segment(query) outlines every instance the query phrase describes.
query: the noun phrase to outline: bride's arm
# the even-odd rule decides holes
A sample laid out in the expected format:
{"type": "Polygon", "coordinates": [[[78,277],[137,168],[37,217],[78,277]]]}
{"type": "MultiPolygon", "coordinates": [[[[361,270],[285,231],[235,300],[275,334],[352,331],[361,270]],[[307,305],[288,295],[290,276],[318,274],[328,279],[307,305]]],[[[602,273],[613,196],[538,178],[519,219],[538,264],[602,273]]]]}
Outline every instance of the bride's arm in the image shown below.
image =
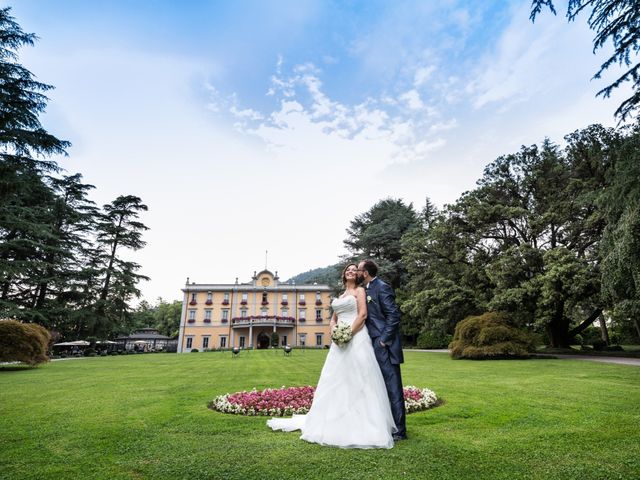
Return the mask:
{"type": "Polygon", "coordinates": [[[357,317],[352,324],[352,333],[354,334],[363,328],[365,321],[367,317],[367,309],[365,293],[365,289],[359,286],[356,290],[357,312],[357,317]]]}

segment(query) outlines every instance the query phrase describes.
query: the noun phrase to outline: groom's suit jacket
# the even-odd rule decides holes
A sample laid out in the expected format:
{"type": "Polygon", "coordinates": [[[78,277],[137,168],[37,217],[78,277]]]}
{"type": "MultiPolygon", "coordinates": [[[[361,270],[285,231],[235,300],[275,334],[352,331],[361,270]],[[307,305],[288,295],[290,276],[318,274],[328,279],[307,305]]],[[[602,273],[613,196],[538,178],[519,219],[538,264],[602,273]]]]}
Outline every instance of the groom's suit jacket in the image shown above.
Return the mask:
{"type": "Polygon", "coordinates": [[[404,362],[402,348],[400,330],[400,319],[401,315],[398,307],[395,301],[395,295],[392,288],[377,277],[370,282],[366,291],[367,307],[368,315],[366,321],[367,331],[374,342],[383,342],[388,350],[392,364],[399,364],[404,362]]]}

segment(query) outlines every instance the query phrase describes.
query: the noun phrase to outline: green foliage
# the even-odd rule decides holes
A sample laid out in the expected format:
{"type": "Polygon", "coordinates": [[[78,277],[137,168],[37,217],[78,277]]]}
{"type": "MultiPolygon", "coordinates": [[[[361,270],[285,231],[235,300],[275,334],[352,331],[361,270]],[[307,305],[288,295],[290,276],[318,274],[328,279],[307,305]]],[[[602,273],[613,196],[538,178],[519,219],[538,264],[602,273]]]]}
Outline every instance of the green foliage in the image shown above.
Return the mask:
{"type": "Polygon", "coordinates": [[[494,312],[488,312],[479,316],[469,317],[459,323],[456,327],[453,339],[450,346],[452,358],[461,359],[526,358],[535,348],[534,339],[529,333],[510,325],[506,315],[494,312]]]}
{"type": "Polygon", "coordinates": [[[287,280],[286,283],[307,284],[314,284],[312,283],[324,284],[334,286],[341,283],[340,275],[342,268],[342,264],[336,264],[324,267],[312,269],[294,276],[287,280]]]}
{"type": "Polygon", "coordinates": [[[200,351],[196,348],[192,348],[190,352],[193,353],[197,353],[200,351]]]}
{"type": "Polygon", "coordinates": [[[423,330],[418,337],[416,347],[422,349],[438,349],[447,348],[452,340],[452,335],[442,333],[442,331],[438,330],[423,330]]]}
{"type": "MultiPolygon", "coordinates": [[[[599,96],[609,97],[614,90],[626,82],[632,82],[632,96],[624,100],[615,113],[623,121],[640,108],[640,61],[632,65],[633,60],[637,59],[640,52],[640,9],[636,1],[622,0],[569,0],[567,6],[567,17],[569,21],[574,21],[580,13],[589,9],[588,26],[597,33],[593,41],[594,52],[605,46],[610,40],[614,48],[613,54],[603,63],[594,78],[601,78],[605,71],[613,65],[629,67],[624,73],[613,82],[598,92],[599,96]]],[[[552,0],[533,0],[530,17],[533,22],[546,5],[555,14],[555,8],[552,0]]]]}
{"type": "Polygon", "coordinates": [[[379,267],[379,276],[387,280],[394,289],[400,288],[407,282],[407,273],[402,258],[402,246],[401,242],[403,235],[418,226],[418,219],[412,204],[406,205],[401,199],[386,199],[378,202],[366,212],[357,216],[351,223],[347,231],[348,237],[344,242],[349,252],[348,261],[362,260],[368,258],[374,258],[379,267]]]}
{"type": "MultiPolygon", "coordinates": [[[[517,153],[500,157],[487,166],[475,189],[465,193],[453,204],[438,212],[427,201],[419,228],[407,232],[402,239],[402,260],[407,270],[409,279],[401,305],[407,321],[407,333],[415,336],[423,328],[432,331],[436,325],[449,334],[462,318],[485,311],[507,311],[511,322],[520,327],[545,333],[551,345],[564,348],[597,318],[604,308],[612,308],[613,301],[605,302],[601,294],[601,240],[607,226],[607,212],[603,205],[612,183],[611,176],[637,137],[637,132],[627,133],[595,125],[566,136],[567,146],[562,150],[547,140],[539,146],[522,147],[517,153]]],[[[627,284],[632,275],[624,274],[627,284]]]]}
{"type": "Polygon", "coordinates": [[[0,320],[0,361],[4,362],[15,361],[22,362],[32,365],[37,365],[48,361],[47,351],[49,342],[51,338],[49,333],[46,329],[39,325],[31,323],[24,323],[14,320],[0,320]]]}
{"type": "Polygon", "coordinates": [[[278,347],[280,338],[277,332],[272,332],[271,335],[270,339],[270,343],[272,347],[278,347]]]}

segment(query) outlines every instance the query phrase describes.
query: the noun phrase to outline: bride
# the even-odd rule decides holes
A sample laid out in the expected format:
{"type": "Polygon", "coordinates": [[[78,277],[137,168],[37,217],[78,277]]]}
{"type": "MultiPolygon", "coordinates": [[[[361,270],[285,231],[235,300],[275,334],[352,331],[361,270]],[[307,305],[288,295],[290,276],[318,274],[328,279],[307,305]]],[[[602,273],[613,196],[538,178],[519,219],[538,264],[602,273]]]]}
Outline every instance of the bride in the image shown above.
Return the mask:
{"type": "Polygon", "coordinates": [[[266,424],[274,430],[302,430],[301,439],[309,442],[346,448],[392,448],[394,444],[392,437],[395,426],[384,381],[377,362],[365,324],[367,309],[364,288],[358,286],[358,266],[350,263],[343,271],[342,278],[345,289],[344,293],[332,302],[334,312],[331,322],[332,332],[338,321],[351,324],[353,335],[351,341],[342,346],[332,343],[321,373],[310,410],[306,415],[295,415],[291,418],[271,418],[266,424]]]}

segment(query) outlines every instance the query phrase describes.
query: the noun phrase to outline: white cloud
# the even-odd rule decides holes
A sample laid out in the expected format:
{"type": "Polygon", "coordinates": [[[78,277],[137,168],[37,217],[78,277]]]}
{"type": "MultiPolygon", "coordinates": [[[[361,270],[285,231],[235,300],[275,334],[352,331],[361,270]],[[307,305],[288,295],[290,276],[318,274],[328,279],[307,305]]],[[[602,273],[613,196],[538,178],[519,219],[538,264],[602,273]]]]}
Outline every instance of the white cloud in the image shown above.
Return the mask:
{"type": "Polygon", "coordinates": [[[405,102],[408,107],[413,110],[418,110],[424,108],[424,105],[421,99],[418,90],[412,89],[400,95],[399,99],[405,102]]]}

